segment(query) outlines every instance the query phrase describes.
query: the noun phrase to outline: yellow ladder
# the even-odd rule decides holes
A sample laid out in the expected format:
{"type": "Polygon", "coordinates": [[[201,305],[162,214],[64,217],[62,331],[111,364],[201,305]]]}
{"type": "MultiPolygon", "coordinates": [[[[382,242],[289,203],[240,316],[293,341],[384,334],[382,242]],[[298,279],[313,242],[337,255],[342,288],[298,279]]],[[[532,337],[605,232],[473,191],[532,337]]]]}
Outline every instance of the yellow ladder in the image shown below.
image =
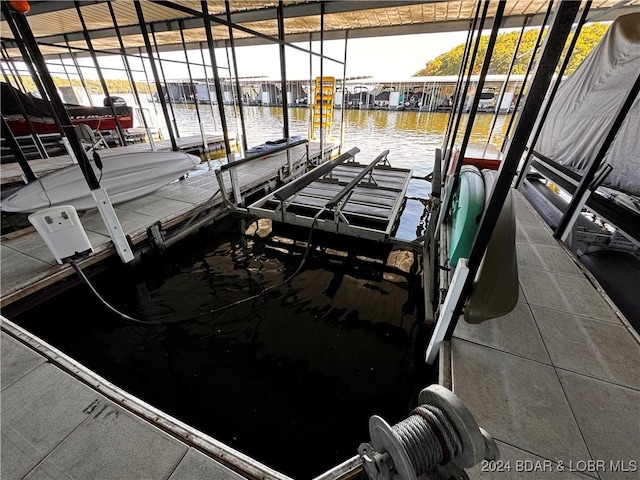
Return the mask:
{"type": "Polygon", "coordinates": [[[335,77],[317,77],[315,80],[315,89],[312,118],[311,140],[316,140],[316,127],[320,133],[323,128],[325,132],[324,139],[330,139],[334,107],[335,83],[335,77]]]}

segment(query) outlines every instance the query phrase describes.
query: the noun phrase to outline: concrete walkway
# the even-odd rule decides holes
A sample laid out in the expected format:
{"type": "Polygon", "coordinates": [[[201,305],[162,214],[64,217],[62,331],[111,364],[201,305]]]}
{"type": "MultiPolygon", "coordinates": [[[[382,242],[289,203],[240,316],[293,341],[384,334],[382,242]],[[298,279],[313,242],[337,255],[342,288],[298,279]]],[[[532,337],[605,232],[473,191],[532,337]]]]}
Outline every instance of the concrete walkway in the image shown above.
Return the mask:
{"type": "Polygon", "coordinates": [[[451,343],[453,389],[474,415],[479,425],[491,433],[497,441],[502,454],[501,463],[481,465],[469,472],[471,479],[531,479],[576,480],[592,478],[607,480],[638,479],[640,470],[640,343],[637,335],[608,301],[601,290],[569,252],[553,238],[549,229],[519,192],[514,192],[517,209],[517,244],[520,285],[520,298],[516,309],[506,316],[474,326],[460,320],[451,343]]]}
{"type": "Polygon", "coordinates": [[[67,373],[36,351],[2,331],[1,336],[1,382],[2,386],[0,478],[4,480],[24,479],[33,480],[56,480],[60,479],[97,480],[191,480],[200,478],[238,480],[244,478],[208,456],[111,401],[98,392],[67,373]]]}

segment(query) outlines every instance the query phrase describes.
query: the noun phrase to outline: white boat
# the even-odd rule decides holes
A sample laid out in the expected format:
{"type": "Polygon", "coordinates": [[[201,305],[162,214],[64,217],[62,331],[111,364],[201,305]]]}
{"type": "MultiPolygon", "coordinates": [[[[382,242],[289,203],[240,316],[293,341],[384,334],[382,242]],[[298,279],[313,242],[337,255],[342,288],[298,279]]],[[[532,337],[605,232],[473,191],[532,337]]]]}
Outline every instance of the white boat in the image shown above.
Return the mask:
{"type": "MultiPolygon", "coordinates": [[[[199,158],[181,151],[161,152],[146,151],[133,153],[109,155],[101,155],[103,166],[102,173],[92,160],[90,163],[102,187],[104,187],[114,205],[134,199],[150,193],[182,176],[201,162],[199,158]]],[[[71,205],[78,210],[87,210],[97,207],[79,165],[74,164],[46,175],[22,187],[2,200],[0,204],[0,210],[7,212],[31,212],[57,205],[71,205]]]]}

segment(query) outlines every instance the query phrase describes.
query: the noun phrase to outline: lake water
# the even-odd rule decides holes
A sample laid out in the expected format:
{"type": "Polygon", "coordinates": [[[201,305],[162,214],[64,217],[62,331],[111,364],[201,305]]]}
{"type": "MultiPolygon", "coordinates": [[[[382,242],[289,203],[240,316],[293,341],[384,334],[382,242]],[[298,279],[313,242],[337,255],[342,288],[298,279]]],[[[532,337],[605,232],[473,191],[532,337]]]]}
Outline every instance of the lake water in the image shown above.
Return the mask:
{"type": "MultiPolygon", "coordinates": [[[[423,176],[432,171],[435,148],[441,147],[449,116],[447,112],[430,112],[346,109],[344,113],[345,119],[344,151],[354,147],[360,148],[361,152],[356,159],[362,163],[368,163],[384,150],[390,150],[389,159],[393,166],[413,169],[415,176],[423,176]]],[[[259,145],[268,140],[283,138],[283,113],[281,107],[248,106],[244,108],[245,126],[248,146],[259,145]]],[[[200,135],[194,104],[178,104],[173,106],[180,136],[200,135]]],[[[308,136],[309,108],[288,108],[290,135],[308,136]]],[[[484,147],[491,127],[493,115],[477,114],[469,143],[484,147]]],[[[219,116],[215,105],[213,118],[209,104],[200,104],[199,108],[205,132],[221,131],[219,116]]],[[[510,115],[499,115],[494,129],[491,144],[497,147],[501,145],[510,115]]],[[[225,113],[229,130],[234,132],[240,131],[238,118],[233,107],[226,106],[225,113]]],[[[341,110],[335,110],[331,135],[336,142],[340,139],[341,110]]],[[[155,121],[167,134],[161,112],[155,121]]],[[[468,115],[463,115],[460,132],[464,132],[468,115]]],[[[150,105],[150,109],[160,109],[159,105],[150,105]]]]}
{"type": "MultiPolygon", "coordinates": [[[[256,299],[218,313],[211,311],[255,294],[290,277],[299,266],[305,248],[306,232],[299,238],[289,232],[272,231],[268,221],[257,223],[230,217],[160,254],[146,257],[137,265],[118,265],[92,278],[95,287],[115,308],[154,325],[131,323],[114,316],[81,284],[12,319],[124,389],[223,442],[296,479],[310,479],[356,454],[360,443],[368,440],[368,418],[375,413],[394,423],[405,417],[416,403],[419,390],[437,380],[437,369],[424,366],[423,356],[430,331],[424,325],[423,296],[418,269],[413,254],[348,239],[337,239],[324,252],[311,254],[301,273],[285,284],[256,299]]],[[[434,149],[441,144],[448,114],[348,110],[345,147],[359,146],[361,162],[375,157],[381,150],[390,149],[389,159],[394,166],[412,168],[416,177],[430,173],[434,149]]],[[[246,117],[250,146],[281,136],[280,109],[247,106],[246,117]]],[[[424,226],[428,181],[414,180],[400,230],[407,238],[415,238],[424,226]]],[[[175,106],[181,135],[198,134],[193,105],[175,106]]],[[[291,109],[291,133],[306,135],[306,109],[291,109]]],[[[476,141],[488,130],[489,116],[481,116],[476,141]]]]}

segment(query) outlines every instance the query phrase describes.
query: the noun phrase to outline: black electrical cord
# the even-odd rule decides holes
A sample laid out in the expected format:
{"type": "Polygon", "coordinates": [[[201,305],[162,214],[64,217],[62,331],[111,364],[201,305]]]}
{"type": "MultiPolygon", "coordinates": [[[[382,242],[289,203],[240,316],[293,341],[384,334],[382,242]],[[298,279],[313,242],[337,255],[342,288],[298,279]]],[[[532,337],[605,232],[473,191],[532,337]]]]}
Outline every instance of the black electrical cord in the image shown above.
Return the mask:
{"type": "Polygon", "coordinates": [[[134,322],[138,323],[147,324],[154,324],[153,322],[149,322],[137,319],[126,314],[118,310],[107,302],[97,291],[93,286],[89,280],[81,269],[73,259],[67,259],[67,261],[80,277],[85,285],[89,288],[94,295],[104,306],[117,315],[123,319],[134,322]]]}
{"type": "MultiPolygon", "coordinates": [[[[308,258],[311,251],[313,233],[316,221],[326,209],[323,207],[316,215],[313,219],[310,229],[306,248],[300,263],[294,272],[288,277],[282,281],[265,288],[259,293],[243,299],[209,310],[207,314],[217,313],[258,298],[275,289],[276,289],[289,282],[301,272],[308,258]]],[[[97,299],[108,309],[124,320],[142,324],[153,325],[172,323],[178,323],[195,320],[203,315],[192,317],[171,322],[150,322],[138,319],[122,312],[118,310],[107,302],[94,287],[81,269],[73,259],[65,259],[80,277],[83,282],[90,290],[97,299]]]]}

